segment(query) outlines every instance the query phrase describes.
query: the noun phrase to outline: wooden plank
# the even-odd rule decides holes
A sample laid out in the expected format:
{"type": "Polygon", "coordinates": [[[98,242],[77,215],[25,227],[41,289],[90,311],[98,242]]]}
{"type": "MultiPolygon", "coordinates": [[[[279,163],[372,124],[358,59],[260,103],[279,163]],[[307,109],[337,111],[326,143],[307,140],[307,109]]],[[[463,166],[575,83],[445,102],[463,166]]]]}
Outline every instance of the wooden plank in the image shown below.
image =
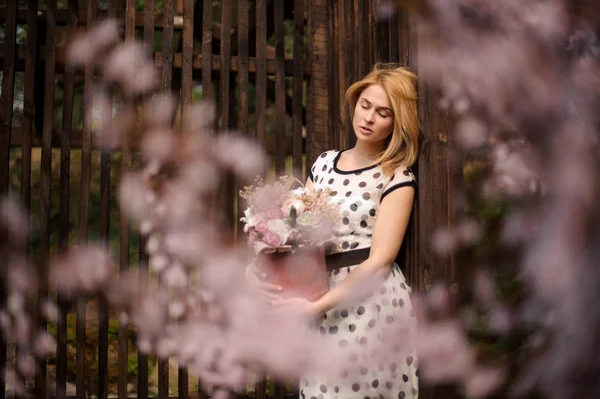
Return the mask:
{"type": "MultiPolygon", "coordinates": [[[[192,67],[196,76],[197,71],[203,70],[219,72],[221,67],[220,55],[209,55],[210,62],[199,53],[192,58],[192,67]]],[[[64,47],[57,47],[56,52],[56,73],[63,73],[65,69],[65,57],[66,53],[64,47]]],[[[25,45],[18,45],[15,69],[18,72],[24,70],[24,60],[26,56],[27,48],[25,45]]],[[[174,53],[172,57],[173,71],[180,74],[183,62],[183,57],[182,53],[174,53]]],[[[266,57],[266,68],[269,75],[275,74],[276,64],[275,58],[266,57]]],[[[237,56],[230,56],[230,72],[237,73],[239,69],[239,61],[237,56]]],[[[257,72],[257,61],[255,57],[248,57],[248,72],[252,74],[257,72]]],[[[162,52],[154,52],[153,56],[155,66],[160,69],[162,66],[164,57],[162,52]]],[[[286,76],[292,76],[294,64],[292,58],[286,57],[285,64],[286,76]]],[[[303,65],[303,73],[306,78],[312,76],[311,66],[309,62],[305,61],[303,65]]],[[[40,53],[39,60],[45,61],[45,46],[39,46],[40,53]]],[[[0,47],[0,69],[3,64],[3,52],[0,47]]],[[[272,47],[267,46],[268,50],[272,47]]]]}
{"type": "MultiPolygon", "coordinates": [[[[118,399],[127,399],[128,387],[128,374],[129,352],[128,338],[129,332],[129,324],[118,319],[118,360],[117,393],[118,399]]],[[[130,224],[129,219],[127,214],[120,212],[119,225],[119,268],[121,272],[125,273],[129,270],[130,224]]],[[[125,25],[125,43],[132,43],[135,39],[135,0],[127,0],[125,6],[126,6],[125,25]]],[[[131,168],[132,158],[130,146],[128,142],[124,142],[121,149],[121,179],[128,173],[131,168]]],[[[124,101],[123,112],[133,112],[133,99],[125,97],[124,101]]]]}
{"type": "Polygon", "coordinates": [[[0,98],[0,195],[5,195],[8,193],[9,183],[10,141],[12,116],[13,112],[14,87],[15,75],[15,67],[16,23],[16,10],[17,8],[15,3],[9,3],[9,7],[6,21],[4,25],[4,40],[3,51],[6,55],[5,62],[3,66],[2,92],[0,98]]]}
{"type": "MultiPolygon", "coordinates": [[[[2,91],[0,99],[0,196],[8,195],[9,187],[10,140],[11,132],[11,126],[13,107],[15,64],[16,24],[16,19],[17,9],[16,4],[8,4],[7,17],[4,26],[4,53],[7,55],[5,65],[3,65],[2,91]]],[[[0,398],[6,398],[6,377],[7,355],[7,343],[4,334],[0,334],[0,398]]],[[[0,304],[4,307],[7,301],[6,292],[4,288],[5,280],[0,278],[0,289],[2,289],[2,293],[0,293],[0,304]]],[[[0,262],[5,263],[4,258],[0,262]]]]}
{"type": "MultiPolygon", "coordinates": [[[[62,128],[61,143],[59,218],[59,252],[64,253],[68,250],[70,223],[70,173],[71,151],[70,143],[72,126],[74,88],[74,70],[66,66],[65,73],[63,103],[62,128]]],[[[56,379],[56,398],[66,398],[67,370],[67,321],[68,303],[65,297],[59,293],[57,297],[57,303],[59,310],[59,315],[57,321],[56,379]]],[[[77,0],[69,0],[68,5],[68,18],[67,25],[69,29],[74,29],[77,23],[76,12],[78,7],[77,0]]]]}
{"type": "Polygon", "coordinates": [[[304,62],[304,51],[305,53],[304,40],[305,30],[304,30],[305,0],[295,0],[294,5],[294,21],[293,56],[294,60],[293,77],[293,103],[292,107],[293,135],[293,167],[296,177],[304,181],[305,177],[302,174],[302,161],[303,150],[302,146],[303,142],[302,138],[303,124],[302,112],[303,110],[304,88],[304,80],[302,72],[302,66],[304,62]]]}
{"type": "MultiPolygon", "coordinates": [[[[238,117],[237,122],[237,129],[240,134],[248,134],[249,97],[249,75],[248,70],[249,48],[249,9],[250,5],[248,0],[238,0],[237,5],[237,53],[239,64],[239,71],[237,75],[238,97],[237,111],[238,117]]],[[[239,242],[243,242],[243,225],[237,217],[236,223],[235,236],[239,242]]],[[[243,214],[245,203],[240,200],[236,200],[238,216],[243,214]]],[[[233,189],[236,194],[245,182],[236,181],[236,185],[233,189]]]]}
{"type": "MultiPolygon", "coordinates": [[[[173,25],[172,25],[174,10],[174,4],[173,0],[165,0],[164,5],[164,12],[166,24],[163,33],[163,43],[162,52],[164,56],[164,61],[162,64],[161,88],[163,92],[171,92],[172,78],[173,54],[173,25]]],[[[158,362],[158,391],[159,397],[167,397],[169,394],[169,369],[168,358],[160,358],[158,362]]]]}
{"type": "MultiPolygon", "coordinates": [[[[256,10],[255,22],[256,24],[256,72],[255,95],[255,108],[256,128],[255,137],[263,147],[266,143],[266,109],[267,63],[266,59],[267,31],[267,0],[256,0],[255,6],[256,10]]],[[[256,399],[266,399],[266,383],[264,380],[256,383],[254,387],[256,399]]]]}
{"type": "Polygon", "coordinates": [[[259,142],[264,146],[266,143],[266,97],[267,75],[266,47],[267,39],[267,33],[266,29],[267,25],[267,0],[257,0],[256,3],[256,91],[255,99],[256,127],[256,136],[259,142]]]}
{"type": "Polygon", "coordinates": [[[203,12],[202,51],[200,64],[202,69],[202,96],[203,100],[214,99],[214,88],[212,82],[212,68],[213,64],[212,55],[212,42],[214,33],[212,28],[213,12],[213,6],[212,1],[203,1],[203,12]]]}
{"type": "MultiPolygon", "coordinates": [[[[32,0],[28,2],[27,13],[27,52],[25,58],[25,76],[23,116],[22,143],[21,182],[21,204],[26,211],[30,212],[31,198],[31,147],[33,131],[34,94],[35,84],[35,74],[37,59],[37,18],[38,0],[32,0]]],[[[29,243],[27,241],[24,251],[28,250],[29,243]]]]}
{"type": "Polygon", "coordinates": [[[398,11],[391,13],[389,18],[388,25],[389,31],[388,35],[389,39],[389,56],[390,62],[400,62],[400,56],[399,33],[399,18],[398,11]]]}
{"type": "MultiPolygon", "coordinates": [[[[47,2],[48,10],[46,37],[47,42],[46,53],[45,76],[44,80],[45,92],[43,115],[42,149],[40,169],[41,178],[40,201],[40,231],[39,273],[41,281],[47,281],[47,264],[49,259],[50,243],[51,200],[52,160],[52,146],[51,137],[54,118],[53,111],[54,100],[55,74],[54,61],[55,57],[56,29],[55,16],[57,7],[56,0],[51,0],[47,2]]],[[[47,364],[45,360],[40,360],[37,365],[35,379],[35,396],[39,399],[46,399],[46,368],[47,364]]],[[[41,303],[48,294],[47,286],[41,284],[38,293],[37,303],[41,303]]],[[[44,318],[38,310],[37,330],[46,330],[47,326],[44,318]]]]}
{"type": "MultiPolygon", "coordinates": [[[[156,11],[154,13],[136,12],[136,29],[142,29],[145,24],[144,22],[147,17],[153,18],[155,22],[155,28],[160,30],[166,26],[165,16],[156,11]]],[[[58,9],[55,15],[55,19],[57,26],[66,27],[68,15],[67,9],[58,9]]],[[[17,12],[17,24],[25,24],[27,21],[26,9],[20,7],[17,12]]],[[[183,27],[183,21],[180,15],[172,17],[172,23],[174,31],[180,31],[183,27]]],[[[85,10],[79,10],[77,17],[80,25],[89,25],[85,10]]],[[[48,14],[46,8],[38,10],[38,21],[45,21],[48,14]]],[[[0,4],[0,23],[5,21],[7,13],[6,6],[0,4]]],[[[96,17],[100,20],[106,19],[110,14],[105,10],[97,10],[96,17]]],[[[115,17],[118,22],[123,23],[125,18],[125,13],[118,9],[115,17]]],[[[217,22],[213,22],[213,26],[220,29],[220,26],[217,22]]],[[[218,31],[216,32],[215,39],[220,39],[218,31]]]]}
{"type": "MultiPolygon", "coordinates": [[[[81,145],[81,173],[79,207],[78,234],[78,241],[81,246],[88,242],[88,223],[91,177],[92,125],[91,97],[92,91],[92,79],[93,71],[89,67],[84,70],[83,105],[83,127],[81,145]]],[[[87,301],[80,297],[76,302],[76,364],[77,370],[86,370],[86,311],[87,301]]],[[[86,374],[81,372],[76,374],[76,399],[85,399],[88,397],[86,387],[86,374]]],[[[88,2],[86,10],[86,15],[87,21],[91,23],[95,18],[96,5],[95,2],[88,2]]]]}
{"type": "MultiPolygon", "coordinates": [[[[109,319],[108,306],[105,300],[98,300],[98,390],[97,395],[98,399],[108,399],[108,325],[109,319]]],[[[100,227],[99,238],[110,251],[110,197],[111,193],[110,186],[112,152],[102,148],[100,158],[100,227]]],[[[101,105],[102,113],[102,127],[111,126],[113,115],[113,94],[112,89],[107,88],[106,96],[107,100],[101,105]]],[[[109,0],[108,9],[108,18],[115,18],[117,10],[117,0],[109,0]]]]}
{"type": "MultiPolygon", "coordinates": [[[[29,213],[31,209],[31,174],[32,160],[31,145],[33,130],[34,94],[37,51],[37,20],[38,0],[33,0],[28,3],[27,14],[28,27],[27,32],[27,52],[25,58],[25,77],[23,106],[22,145],[21,152],[22,156],[21,165],[21,180],[20,191],[21,205],[25,211],[29,213]]],[[[30,237],[28,232],[28,237],[24,240],[22,252],[28,257],[29,253],[30,237]]],[[[16,351],[16,358],[26,355],[26,349],[17,344],[16,351]]],[[[0,374],[0,397],[4,397],[5,391],[3,386],[4,382],[4,377],[0,374]]],[[[25,396],[15,392],[15,399],[21,399],[25,396]]],[[[0,368],[5,364],[5,357],[4,360],[0,360],[0,368]]],[[[15,131],[11,131],[11,141],[15,131]]]]}
{"type": "MultiPolygon", "coordinates": [[[[220,68],[219,91],[218,116],[219,114],[218,125],[219,130],[229,130],[231,122],[230,118],[231,96],[230,98],[231,40],[232,16],[232,0],[223,0],[221,4],[221,19],[220,68]]],[[[234,223],[233,217],[234,209],[234,192],[233,181],[229,173],[224,173],[222,177],[222,183],[220,193],[221,208],[220,211],[225,210],[223,213],[223,228],[230,229],[233,231],[234,223]]]]}
{"type": "Polygon", "coordinates": [[[285,51],[285,42],[284,9],[283,0],[274,0],[274,22],[275,30],[274,34],[275,42],[276,67],[275,72],[275,130],[277,146],[277,150],[275,158],[275,168],[277,174],[285,174],[285,156],[284,145],[287,140],[286,133],[285,94],[285,67],[284,63],[285,51]]]}
{"type": "Polygon", "coordinates": [[[219,114],[219,129],[229,129],[229,113],[230,91],[231,43],[232,8],[232,0],[223,0],[221,6],[221,26],[220,67],[220,91],[219,114]]]}
{"type": "Polygon", "coordinates": [[[194,44],[193,31],[194,7],[194,0],[184,0],[183,9],[183,21],[182,44],[181,97],[181,115],[191,105],[193,85],[193,48],[194,44]]]}
{"type": "Polygon", "coordinates": [[[347,86],[347,71],[346,67],[348,63],[348,42],[347,17],[348,19],[347,11],[344,6],[346,0],[338,2],[337,14],[338,22],[336,28],[336,40],[338,56],[337,59],[337,74],[336,74],[338,85],[337,84],[338,94],[338,125],[335,129],[335,133],[339,138],[338,148],[342,149],[350,146],[347,133],[349,123],[348,118],[347,107],[345,99],[345,93],[347,86]]]}
{"type": "MultiPolygon", "coordinates": [[[[155,0],[145,0],[143,38],[145,46],[147,58],[153,60],[155,29],[155,18],[154,14],[155,0]]],[[[137,385],[137,395],[138,399],[148,399],[148,355],[138,350],[137,355],[138,372],[137,385]]],[[[142,288],[148,285],[148,257],[146,251],[146,237],[140,234],[138,253],[139,258],[138,273],[139,284],[142,288]]]]}
{"type": "Polygon", "coordinates": [[[307,160],[307,168],[319,154],[331,148],[331,141],[329,96],[329,85],[330,76],[327,72],[329,63],[328,51],[329,31],[328,23],[329,19],[329,0],[313,0],[309,11],[310,25],[309,38],[312,76],[309,87],[309,103],[311,107],[311,111],[307,119],[309,123],[307,131],[307,160]]]}

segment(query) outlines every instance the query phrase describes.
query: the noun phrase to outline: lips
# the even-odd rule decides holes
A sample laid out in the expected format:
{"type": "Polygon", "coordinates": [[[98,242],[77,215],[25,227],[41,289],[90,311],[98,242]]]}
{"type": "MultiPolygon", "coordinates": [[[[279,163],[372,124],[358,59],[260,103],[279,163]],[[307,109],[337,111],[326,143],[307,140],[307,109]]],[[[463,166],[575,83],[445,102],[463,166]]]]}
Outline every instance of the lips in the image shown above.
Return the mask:
{"type": "Polygon", "coordinates": [[[359,130],[363,133],[365,134],[369,134],[373,133],[373,130],[369,128],[363,126],[359,126],[359,130]]]}

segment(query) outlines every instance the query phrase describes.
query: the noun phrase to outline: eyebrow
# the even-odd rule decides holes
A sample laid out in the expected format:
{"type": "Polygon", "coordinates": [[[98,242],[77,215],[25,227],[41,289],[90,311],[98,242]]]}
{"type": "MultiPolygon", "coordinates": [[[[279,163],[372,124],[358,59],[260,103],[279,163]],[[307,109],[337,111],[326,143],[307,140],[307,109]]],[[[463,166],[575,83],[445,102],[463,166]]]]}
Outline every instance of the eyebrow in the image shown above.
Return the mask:
{"type": "MultiPolygon", "coordinates": [[[[393,113],[393,110],[391,108],[385,107],[377,107],[377,109],[381,110],[385,110],[390,112],[393,113]]],[[[366,98],[362,97],[361,100],[366,102],[370,105],[372,105],[372,103],[368,100],[366,98]]]]}

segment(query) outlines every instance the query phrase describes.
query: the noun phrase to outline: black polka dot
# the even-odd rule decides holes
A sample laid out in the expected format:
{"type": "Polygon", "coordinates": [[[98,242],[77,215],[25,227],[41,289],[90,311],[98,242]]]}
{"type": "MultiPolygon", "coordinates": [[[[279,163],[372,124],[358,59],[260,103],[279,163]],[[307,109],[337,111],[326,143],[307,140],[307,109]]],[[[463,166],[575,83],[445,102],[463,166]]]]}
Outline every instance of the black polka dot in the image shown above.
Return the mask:
{"type": "Polygon", "coordinates": [[[344,249],[348,249],[349,247],[349,243],[347,242],[343,242],[342,244],[342,248],[344,249]]]}
{"type": "Polygon", "coordinates": [[[333,168],[330,168],[328,171],[328,173],[331,173],[333,170],[333,168]]]}
{"type": "Polygon", "coordinates": [[[365,307],[363,306],[359,306],[357,309],[357,314],[360,315],[364,314],[365,312],[365,307]]]}
{"type": "Polygon", "coordinates": [[[389,315],[386,318],[386,323],[388,324],[392,324],[394,320],[393,316],[389,315]]]}
{"type": "Polygon", "coordinates": [[[362,375],[366,375],[368,372],[368,368],[365,366],[361,366],[360,369],[360,374],[362,375]]]}
{"type": "Polygon", "coordinates": [[[327,165],[324,165],[322,169],[322,171],[326,171],[327,169],[327,165]]]}
{"type": "Polygon", "coordinates": [[[334,386],[334,392],[337,393],[339,392],[339,388],[336,384],[336,386],[334,386]]]}
{"type": "Polygon", "coordinates": [[[402,378],[404,382],[408,382],[409,378],[406,374],[403,374],[402,378]]]}
{"type": "Polygon", "coordinates": [[[346,370],[341,370],[340,375],[342,378],[346,378],[348,375],[348,371],[346,370]]]}
{"type": "Polygon", "coordinates": [[[310,386],[309,385],[309,382],[306,378],[304,381],[306,387],[310,386]]]}
{"type": "Polygon", "coordinates": [[[385,294],[387,292],[387,288],[384,286],[383,285],[380,289],[380,293],[383,294],[385,294]]]}
{"type": "Polygon", "coordinates": [[[392,305],[393,307],[397,307],[398,306],[398,302],[397,299],[394,298],[392,301],[392,305]]]}
{"type": "Polygon", "coordinates": [[[353,211],[357,211],[358,207],[356,204],[356,203],[352,204],[351,203],[350,209],[353,211]]]}
{"type": "Polygon", "coordinates": [[[400,285],[401,288],[406,290],[407,288],[407,287],[403,281],[400,285]]]}
{"type": "Polygon", "coordinates": [[[390,179],[390,181],[393,181],[395,177],[395,173],[394,175],[393,173],[390,179]]]}
{"type": "Polygon", "coordinates": [[[376,312],[379,313],[380,313],[381,309],[381,307],[378,303],[376,306],[376,312]]]}
{"type": "Polygon", "coordinates": [[[401,391],[398,395],[398,399],[404,399],[406,396],[405,392],[401,391]]]}
{"type": "Polygon", "coordinates": [[[406,169],[403,171],[404,176],[405,175],[406,176],[410,176],[410,171],[406,169]]]}
{"type": "Polygon", "coordinates": [[[319,388],[322,393],[326,393],[327,391],[327,387],[325,385],[321,384],[319,388]]]}
{"type": "Polygon", "coordinates": [[[359,344],[362,345],[366,345],[367,343],[367,338],[365,337],[361,337],[359,340],[359,344]]]}
{"type": "Polygon", "coordinates": [[[344,225],[348,225],[349,223],[349,219],[346,217],[345,216],[342,220],[342,222],[344,225]]]}
{"type": "Polygon", "coordinates": [[[402,299],[398,299],[398,304],[401,308],[402,307],[404,306],[404,300],[402,299]]]}
{"type": "Polygon", "coordinates": [[[358,392],[360,389],[360,385],[358,383],[354,383],[352,386],[352,390],[355,392],[358,392]]]}
{"type": "Polygon", "coordinates": [[[408,356],[406,360],[406,364],[410,366],[413,363],[414,359],[412,356],[408,356]]]}
{"type": "Polygon", "coordinates": [[[390,371],[392,372],[396,371],[397,367],[397,364],[395,363],[391,363],[389,366],[390,371]]]}
{"type": "Polygon", "coordinates": [[[324,158],[327,156],[327,153],[322,153],[324,154],[320,154],[322,155],[319,157],[324,158]]]}
{"type": "Polygon", "coordinates": [[[318,179],[319,178],[317,174],[316,176],[315,174],[314,179],[315,177],[314,181],[316,182],[318,179]]]}
{"type": "Polygon", "coordinates": [[[375,188],[380,189],[383,187],[383,183],[381,183],[375,188]]]}
{"type": "Polygon", "coordinates": [[[333,184],[334,183],[334,179],[332,177],[330,180],[329,178],[328,184],[333,184]]]}
{"type": "Polygon", "coordinates": [[[331,194],[331,196],[336,196],[337,195],[337,191],[332,191],[331,194]]]}
{"type": "Polygon", "coordinates": [[[300,393],[300,397],[303,399],[305,399],[306,398],[304,392],[304,390],[301,390],[300,393]]]}
{"type": "Polygon", "coordinates": [[[357,248],[359,244],[358,242],[355,242],[351,244],[350,248],[353,249],[357,248]]]}
{"type": "Polygon", "coordinates": [[[374,379],[371,384],[371,385],[373,388],[377,388],[379,386],[379,382],[378,379],[374,379]]]}
{"type": "Polygon", "coordinates": [[[389,390],[391,390],[393,386],[393,383],[391,381],[387,381],[389,382],[386,382],[386,388],[389,390]]]}
{"type": "Polygon", "coordinates": [[[376,172],[373,176],[373,178],[377,179],[378,178],[382,175],[381,174],[380,172],[376,172]]]}
{"type": "Polygon", "coordinates": [[[360,182],[359,184],[359,187],[363,188],[366,187],[367,183],[366,185],[366,182],[362,181],[364,182],[360,182]]]}
{"type": "Polygon", "coordinates": [[[368,324],[368,327],[373,328],[376,324],[376,323],[375,319],[371,319],[368,324]]]}
{"type": "Polygon", "coordinates": [[[353,192],[349,191],[345,194],[346,197],[350,197],[352,193],[353,192]]]}
{"type": "Polygon", "coordinates": [[[366,228],[368,225],[366,221],[364,220],[363,219],[360,223],[360,225],[362,228],[366,228]]]}
{"type": "Polygon", "coordinates": [[[350,332],[354,332],[356,329],[356,325],[354,324],[349,324],[349,330],[350,332]]]}
{"type": "Polygon", "coordinates": [[[376,215],[376,211],[375,209],[371,209],[369,212],[370,216],[374,217],[376,215]]]}
{"type": "Polygon", "coordinates": [[[345,348],[347,346],[348,342],[346,340],[342,340],[339,342],[339,346],[342,348],[345,348]]]}
{"type": "Polygon", "coordinates": [[[325,327],[321,326],[320,329],[319,328],[321,334],[326,334],[326,330],[325,327]]]}
{"type": "Polygon", "coordinates": [[[349,184],[349,179],[345,179],[343,182],[343,185],[346,186],[349,184]]]}
{"type": "Polygon", "coordinates": [[[370,199],[370,195],[369,193],[365,193],[362,195],[363,199],[368,200],[370,199]]]}
{"type": "Polygon", "coordinates": [[[348,317],[348,311],[347,309],[343,309],[340,313],[341,316],[345,318],[348,317]]]}
{"type": "Polygon", "coordinates": [[[335,326],[330,326],[329,331],[330,334],[336,334],[338,331],[338,326],[337,326],[333,325],[335,326]]]}

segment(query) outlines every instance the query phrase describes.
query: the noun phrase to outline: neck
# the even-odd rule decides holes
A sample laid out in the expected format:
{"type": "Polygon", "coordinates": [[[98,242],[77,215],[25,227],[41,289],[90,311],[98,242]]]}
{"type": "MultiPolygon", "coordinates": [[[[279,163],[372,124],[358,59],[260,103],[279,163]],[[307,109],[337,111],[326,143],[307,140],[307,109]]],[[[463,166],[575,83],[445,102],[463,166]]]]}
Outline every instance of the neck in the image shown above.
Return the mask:
{"type": "Polygon", "coordinates": [[[366,143],[359,141],[357,141],[354,147],[350,151],[355,160],[360,161],[366,163],[373,163],[377,158],[383,149],[380,143],[366,143]]]}

